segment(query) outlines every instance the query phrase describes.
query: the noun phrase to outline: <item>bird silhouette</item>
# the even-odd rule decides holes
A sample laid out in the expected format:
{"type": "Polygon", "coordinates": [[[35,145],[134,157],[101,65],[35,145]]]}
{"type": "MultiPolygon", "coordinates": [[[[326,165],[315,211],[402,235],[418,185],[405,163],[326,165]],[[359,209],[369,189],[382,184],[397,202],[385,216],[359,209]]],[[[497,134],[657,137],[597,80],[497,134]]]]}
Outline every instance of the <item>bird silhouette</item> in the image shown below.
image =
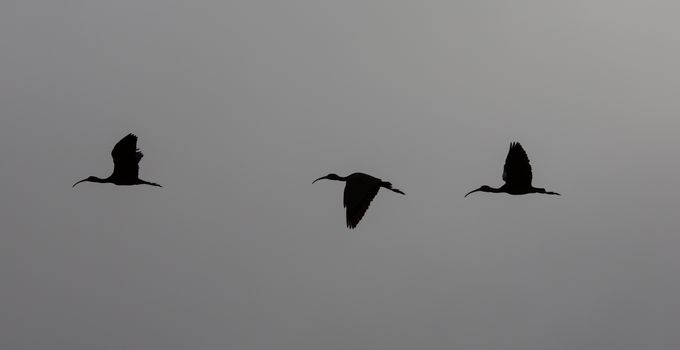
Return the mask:
{"type": "Polygon", "coordinates": [[[136,146],[137,140],[137,136],[133,134],[128,134],[119,141],[114,147],[111,153],[114,164],[114,169],[112,173],[108,178],[102,179],[97,177],[91,176],[77,182],[72,187],[82,182],[109,183],[126,186],[129,185],[137,185],[144,184],[154,186],[163,187],[156,183],[146,181],[138,178],[139,167],[139,163],[143,155],[136,146]]]}
{"type": "Polygon", "coordinates": [[[504,169],[502,177],[505,182],[505,184],[499,188],[494,188],[485,185],[466,194],[465,197],[472,193],[479,191],[483,192],[502,193],[500,192],[516,195],[520,195],[532,193],[539,193],[555,195],[560,195],[559,193],[547,191],[543,188],[536,188],[532,186],[532,171],[530,163],[526,153],[522,146],[517,141],[510,144],[509,151],[504,165],[504,169]]]}
{"type": "Polygon", "coordinates": [[[381,187],[385,188],[397,193],[404,195],[405,193],[398,189],[392,187],[391,183],[382,180],[366,174],[357,172],[344,177],[332,173],[317,179],[312,183],[324,179],[346,182],[345,186],[343,200],[343,205],[346,209],[346,224],[349,229],[355,228],[366,212],[371,202],[377,194],[381,187]]]}

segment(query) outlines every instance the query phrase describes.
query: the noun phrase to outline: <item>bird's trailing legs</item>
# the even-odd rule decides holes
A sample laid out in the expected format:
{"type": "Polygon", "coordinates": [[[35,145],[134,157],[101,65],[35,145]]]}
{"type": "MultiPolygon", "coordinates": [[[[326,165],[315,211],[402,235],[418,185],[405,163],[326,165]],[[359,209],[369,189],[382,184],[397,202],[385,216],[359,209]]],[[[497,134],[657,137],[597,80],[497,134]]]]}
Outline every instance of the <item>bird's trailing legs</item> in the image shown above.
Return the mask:
{"type": "Polygon", "coordinates": [[[398,189],[392,187],[392,184],[389,182],[383,182],[385,181],[381,182],[381,187],[388,189],[392,191],[400,194],[404,195],[406,194],[402,191],[398,189]]]}

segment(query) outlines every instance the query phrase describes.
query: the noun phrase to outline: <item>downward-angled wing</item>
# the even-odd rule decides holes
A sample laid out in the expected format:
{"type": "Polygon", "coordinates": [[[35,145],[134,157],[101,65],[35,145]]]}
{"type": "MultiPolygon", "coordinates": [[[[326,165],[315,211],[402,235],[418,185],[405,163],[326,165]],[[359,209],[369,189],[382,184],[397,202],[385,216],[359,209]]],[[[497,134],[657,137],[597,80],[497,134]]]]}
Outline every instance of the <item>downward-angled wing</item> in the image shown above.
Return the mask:
{"type": "Polygon", "coordinates": [[[505,162],[503,174],[503,179],[508,186],[519,187],[530,187],[532,180],[532,169],[527,155],[522,146],[516,142],[510,143],[510,148],[505,162]]]}
{"type": "Polygon", "coordinates": [[[365,174],[358,173],[350,175],[346,181],[343,200],[346,211],[346,222],[349,229],[355,228],[364,215],[373,199],[377,194],[380,188],[381,180],[365,174]]]}
{"type": "Polygon", "coordinates": [[[137,140],[137,136],[133,134],[129,134],[121,139],[114,147],[111,153],[114,164],[114,170],[112,176],[113,178],[138,179],[139,163],[143,156],[143,155],[136,146],[137,140]]]}

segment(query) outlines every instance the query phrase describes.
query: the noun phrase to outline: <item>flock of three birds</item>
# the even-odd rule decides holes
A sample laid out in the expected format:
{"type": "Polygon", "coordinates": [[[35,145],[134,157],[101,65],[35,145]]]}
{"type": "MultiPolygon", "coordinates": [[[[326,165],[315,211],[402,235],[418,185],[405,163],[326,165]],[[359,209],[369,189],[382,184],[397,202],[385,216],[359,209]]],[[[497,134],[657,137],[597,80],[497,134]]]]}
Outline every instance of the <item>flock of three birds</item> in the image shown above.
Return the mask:
{"type": "MultiPolygon", "coordinates": [[[[317,179],[312,183],[324,179],[346,182],[344,192],[343,203],[346,210],[346,219],[347,227],[351,229],[355,228],[364,215],[373,199],[381,187],[403,195],[402,191],[392,187],[392,184],[364,173],[354,173],[344,177],[332,173],[317,179]]],[[[519,195],[533,193],[539,193],[555,195],[559,195],[559,193],[547,191],[543,188],[536,188],[532,186],[532,169],[527,155],[520,143],[512,142],[504,166],[503,175],[504,185],[498,188],[494,188],[484,185],[466,194],[465,197],[476,191],[519,195]]],[[[114,169],[111,175],[104,179],[92,176],[86,178],[75,183],[73,187],[82,182],[111,183],[117,185],[137,185],[142,184],[163,187],[159,184],[139,179],[139,163],[143,156],[142,152],[137,147],[137,137],[133,134],[128,134],[115,145],[111,153],[114,164],[114,169]]]]}

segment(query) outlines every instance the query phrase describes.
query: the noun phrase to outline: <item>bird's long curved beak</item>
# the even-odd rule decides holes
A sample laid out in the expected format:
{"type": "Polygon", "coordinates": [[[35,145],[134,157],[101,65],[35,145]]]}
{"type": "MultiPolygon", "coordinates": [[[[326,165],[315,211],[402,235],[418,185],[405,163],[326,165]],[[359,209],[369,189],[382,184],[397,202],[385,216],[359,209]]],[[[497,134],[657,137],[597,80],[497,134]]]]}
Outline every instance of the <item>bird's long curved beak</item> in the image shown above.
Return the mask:
{"type": "Polygon", "coordinates": [[[85,179],[81,180],[75,183],[72,187],[73,188],[78,184],[87,180],[88,179],[85,179]]]}
{"type": "Polygon", "coordinates": [[[323,176],[313,181],[313,183],[314,183],[322,179],[326,179],[327,177],[328,176],[323,176]]]}
{"type": "Polygon", "coordinates": [[[471,194],[472,193],[479,191],[480,191],[480,188],[473,190],[467,193],[464,197],[464,198],[471,194]]]}

